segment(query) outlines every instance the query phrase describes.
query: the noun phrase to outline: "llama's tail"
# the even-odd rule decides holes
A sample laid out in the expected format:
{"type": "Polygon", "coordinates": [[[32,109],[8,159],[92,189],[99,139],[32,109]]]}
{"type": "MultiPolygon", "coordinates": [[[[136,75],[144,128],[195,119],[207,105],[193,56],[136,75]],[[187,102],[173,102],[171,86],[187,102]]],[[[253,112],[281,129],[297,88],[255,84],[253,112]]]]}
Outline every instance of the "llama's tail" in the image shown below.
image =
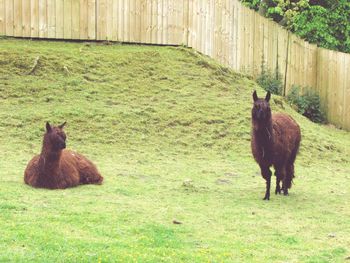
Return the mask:
{"type": "Polygon", "coordinates": [[[290,158],[287,166],[286,173],[286,185],[288,188],[289,190],[292,186],[294,176],[295,178],[294,169],[294,164],[296,157],[297,154],[299,149],[299,144],[297,144],[297,145],[292,152],[290,156],[290,158]]]}
{"type": "Polygon", "coordinates": [[[290,164],[292,165],[288,165],[286,171],[286,181],[285,179],[284,183],[289,190],[292,186],[292,184],[294,176],[294,164],[290,164]]]}

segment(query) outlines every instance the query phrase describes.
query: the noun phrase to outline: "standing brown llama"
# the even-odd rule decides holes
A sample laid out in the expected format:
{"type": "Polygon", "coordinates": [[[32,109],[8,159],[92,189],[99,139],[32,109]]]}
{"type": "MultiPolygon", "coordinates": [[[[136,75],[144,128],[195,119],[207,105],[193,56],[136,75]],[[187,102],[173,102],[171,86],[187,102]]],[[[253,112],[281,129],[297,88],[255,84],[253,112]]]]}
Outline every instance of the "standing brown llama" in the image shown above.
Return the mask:
{"type": "Polygon", "coordinates": [[[63,130],[65,123],[64,123],[56,127],[51,126],[47,121],[46,126],[46,132],[44,135],[42,150],[40,155],[36,155],[27,165],[24,175],[24,179],[25,183],[34,187],[54,189],[62,189],[76,186],[80,184],[101,184],[103,180],[95,165],[85,157],[75,152],[66,149],[66,136],[63,130]]]}
{"type": "Polygon", "coordinates": [[[294,176],[294,163],[299,147],[301,139],[301,135],[300,128],[296,121],[286,114],[276,113],[278,114],[271,114],[271,109],[269,103],[271,95],[269,91],[264,99],[259,99],[255,90],[253,96],[254,103],[252,110],[252,132],[251,145],[254,158],[260,167],[262,176],[266,181],[266,191],[264,200],[269,200],[270,196],[271,175],[270,166],[274,165],[276,180],[276,187],[275,194],[281,194],[280,180],[282,182],[283,195],[288,195],[288,191],[291,187],[294,176]]]}

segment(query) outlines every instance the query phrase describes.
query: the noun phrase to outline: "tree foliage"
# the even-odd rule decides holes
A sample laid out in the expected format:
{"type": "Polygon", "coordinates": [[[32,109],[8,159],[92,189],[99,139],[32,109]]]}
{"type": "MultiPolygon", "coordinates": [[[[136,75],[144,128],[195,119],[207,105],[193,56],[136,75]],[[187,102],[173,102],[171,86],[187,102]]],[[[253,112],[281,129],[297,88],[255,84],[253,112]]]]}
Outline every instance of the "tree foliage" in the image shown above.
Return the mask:
{"type": "Polygon", "coordinates": [[[320,1],[312,0],[241,0],[244,4],[258,11],[264,16],[272,18],[276,21],[301,37],[312,43],[315,43],[322,47],[350,53],[350,0],[318,0],[320,1]]]}

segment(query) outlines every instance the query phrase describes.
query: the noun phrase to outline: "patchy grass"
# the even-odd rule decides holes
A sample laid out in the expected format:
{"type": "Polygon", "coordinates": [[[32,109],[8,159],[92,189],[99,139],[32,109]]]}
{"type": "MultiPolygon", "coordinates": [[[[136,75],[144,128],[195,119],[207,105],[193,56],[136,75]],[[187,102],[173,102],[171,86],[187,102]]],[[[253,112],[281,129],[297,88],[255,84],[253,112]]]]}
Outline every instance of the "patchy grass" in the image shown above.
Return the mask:
{"type": "Polygon", "coordinates": [[[289,197],[273,196],[269,202],[262,201],[265,189],[265,184],[250,153],[250,125],[251,93],[256,88],[261,96],[263,91],[254,82],[219,65],[205,57],[185,48],[74,43],[0,39],[0,147],[1,151],[0,174],[0,261],[31,262],[227,262],[341,262],[350,256],[349,218],[350,182],[350,133],[315,124],[296,113],[279,97],[272,96],[272,110],[288,112],[300,123],[303,136],[301,150],[296,162],[296,180],[289,197]],[[71,189],[51,191],[31,188],[23,183],[23,172],[29,159],[40,150],[46,120],[55,124],[67,121],[68,147],[84,154],[94,161],[105,178],[102,186],[87,185],[71,189]],[[26,75],[39,55],[39,63],[33,75],[26,75]],[[183,224],[173,224],[174,219],[183,224]]]}

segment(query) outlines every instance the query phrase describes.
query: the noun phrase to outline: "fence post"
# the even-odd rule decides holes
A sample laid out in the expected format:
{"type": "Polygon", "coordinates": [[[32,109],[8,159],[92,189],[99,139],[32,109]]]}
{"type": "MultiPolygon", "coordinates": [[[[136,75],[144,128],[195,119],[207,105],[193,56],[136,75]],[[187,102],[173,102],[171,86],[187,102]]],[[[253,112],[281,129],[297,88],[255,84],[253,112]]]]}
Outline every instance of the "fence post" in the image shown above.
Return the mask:
{"type": "Polygon", "coordinates": [[[288,30],[287,44],[286,57],[285,74],[284,84],[283,91],[283,96],[286,96],[287,81],[288,67],[289,54],[290,42],[290,33],[288,30]]]}

